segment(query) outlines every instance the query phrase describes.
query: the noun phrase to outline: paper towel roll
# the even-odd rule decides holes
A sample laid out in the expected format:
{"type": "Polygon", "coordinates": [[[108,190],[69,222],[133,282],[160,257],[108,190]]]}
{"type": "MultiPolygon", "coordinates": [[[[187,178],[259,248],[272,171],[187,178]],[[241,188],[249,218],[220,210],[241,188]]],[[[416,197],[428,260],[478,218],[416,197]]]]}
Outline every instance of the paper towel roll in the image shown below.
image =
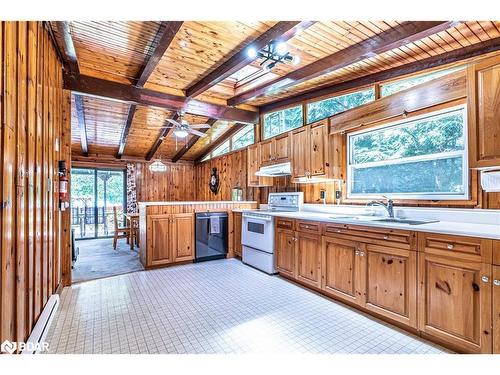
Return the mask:
{"type": "Polygon", "coordinates": [[[494,171],[490,172],[482,172],[481,175],[481,185],[483,190],[487,192],[500,192],[500,171],[494,171]]]}

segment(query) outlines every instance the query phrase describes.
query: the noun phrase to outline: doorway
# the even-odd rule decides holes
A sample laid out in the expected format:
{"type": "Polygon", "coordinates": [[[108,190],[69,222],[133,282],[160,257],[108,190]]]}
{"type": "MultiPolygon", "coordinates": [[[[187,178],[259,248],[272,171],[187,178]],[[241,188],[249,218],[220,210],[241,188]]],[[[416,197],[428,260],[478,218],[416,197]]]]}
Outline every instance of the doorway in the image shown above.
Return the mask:
{"type": "Polygon", "coordinates": [[[71,172],[71,205],[72,227],[74,234],[76,240],[83,239],[88,239],[103,238],[112,236],[114,232],[114,214],[113,207],[116,207],[119,226],[125,226],[125,216],[123,215],[126,205],[126,175],[124,170],[99,169],[91,168],[73,168],[71,172]]]}
{"type": "Polygon", "coordinates": [[[118,246],[114,250],[112,238],[115,230],[114,215],[114,208],[116,208],[118,227],[126,227],[126,221],[125,214],[126,210],[126,171],[118,169],[74,168],[71,171],[71,220],[72,232],[75,239],[75,250],[73,254],[72,281],[74,283],[112,276],[137,271],[144,269],[139,260],[138,252],[131,249],[124,239],[118,240],[118,246]]]}

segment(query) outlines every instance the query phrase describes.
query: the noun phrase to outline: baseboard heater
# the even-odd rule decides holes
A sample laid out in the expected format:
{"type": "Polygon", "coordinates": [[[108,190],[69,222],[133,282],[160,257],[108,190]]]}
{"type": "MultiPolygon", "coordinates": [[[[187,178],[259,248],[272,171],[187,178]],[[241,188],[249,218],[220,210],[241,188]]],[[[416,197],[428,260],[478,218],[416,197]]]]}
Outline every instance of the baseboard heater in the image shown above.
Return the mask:
{"type": "Polygon", "coordinates": [[[26,343],[26,348],[20,354],[35,354],[39,353],[40,349],[40,345],[45,339],[51,324],[56,312],[59,305],[60,299],[58,294],[53,294],[49,299],[45,306],[26,343]]]}

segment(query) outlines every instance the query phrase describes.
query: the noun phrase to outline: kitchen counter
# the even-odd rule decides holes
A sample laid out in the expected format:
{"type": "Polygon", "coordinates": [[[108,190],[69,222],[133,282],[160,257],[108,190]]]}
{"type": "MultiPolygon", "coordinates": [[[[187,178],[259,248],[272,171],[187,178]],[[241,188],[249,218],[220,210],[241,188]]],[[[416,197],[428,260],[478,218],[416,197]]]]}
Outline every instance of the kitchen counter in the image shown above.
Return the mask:
{"type": "MultiPolygon", "coordinates": [[[[299,212],[279,212],[265,211],[265,213],[272,216],[315,221],[366,226],[385,228],[390,228],[414,231],[467,236],[500,240],[500,212],[496,210],[473,210],[467,210],[472,212],[464,212],[466,210],[448,209],[450,210],[437,209],[434,211],[442,214],[445,218],[436,217],[431,208],[426,211],[415,209],[415,211],[420,211],[418,218],[410,215],[401,216],[413,219],[437,219],[439,222],[417,225],[413,225],[402,223],[392,223],[373,221],[365,221],[346,218],[345,215],[361,215],[361,213],[345,213],[346,206],[343,206],[344,212],[340,213],[332,212],[321,212],[304,210],[299,212]],[[479,211],[484,212],[484,215],[492,215],[490,224],[487,218],[473,219],[467,220],[467,216],[478,216],[479,211]],[[455,221],[450,219],[453,215],[462,217],[465,221],[455,221]],[[428,216],[424,216],[426,212],[428,216]]],[[[383,217],[383,211],[377,210],[377,217],[383,217]]],[[[247,212],[252,210],[239,209],[238,212],[247,212]]],[[[394,209],[397,217],[397,208],[394,209]]],[[[359,211],[358,207],[352,209],[359,211]]],[[[410,211],[413,209],[405,209],[405,211],[410,211]]]]}

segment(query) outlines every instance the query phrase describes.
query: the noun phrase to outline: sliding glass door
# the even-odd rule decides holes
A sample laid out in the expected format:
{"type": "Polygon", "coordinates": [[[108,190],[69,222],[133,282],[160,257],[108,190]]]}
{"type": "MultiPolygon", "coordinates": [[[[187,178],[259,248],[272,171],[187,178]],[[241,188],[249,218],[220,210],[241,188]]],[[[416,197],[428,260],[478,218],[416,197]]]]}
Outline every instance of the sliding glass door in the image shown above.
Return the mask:
{"type": "Polygon", "coordinates": [[[78,239],[108,237],[113,235],[115,226],[114,221],[114,208],[116,208],[117,220],[119,226],[125,226],[125,219],[124,215],[126,204],[126,182],[125,171],[121,170],[92,169],[88,168],[73,168],[71,172],[71,200],[72,228],[75,232],[75,238],[78,239]]]}

